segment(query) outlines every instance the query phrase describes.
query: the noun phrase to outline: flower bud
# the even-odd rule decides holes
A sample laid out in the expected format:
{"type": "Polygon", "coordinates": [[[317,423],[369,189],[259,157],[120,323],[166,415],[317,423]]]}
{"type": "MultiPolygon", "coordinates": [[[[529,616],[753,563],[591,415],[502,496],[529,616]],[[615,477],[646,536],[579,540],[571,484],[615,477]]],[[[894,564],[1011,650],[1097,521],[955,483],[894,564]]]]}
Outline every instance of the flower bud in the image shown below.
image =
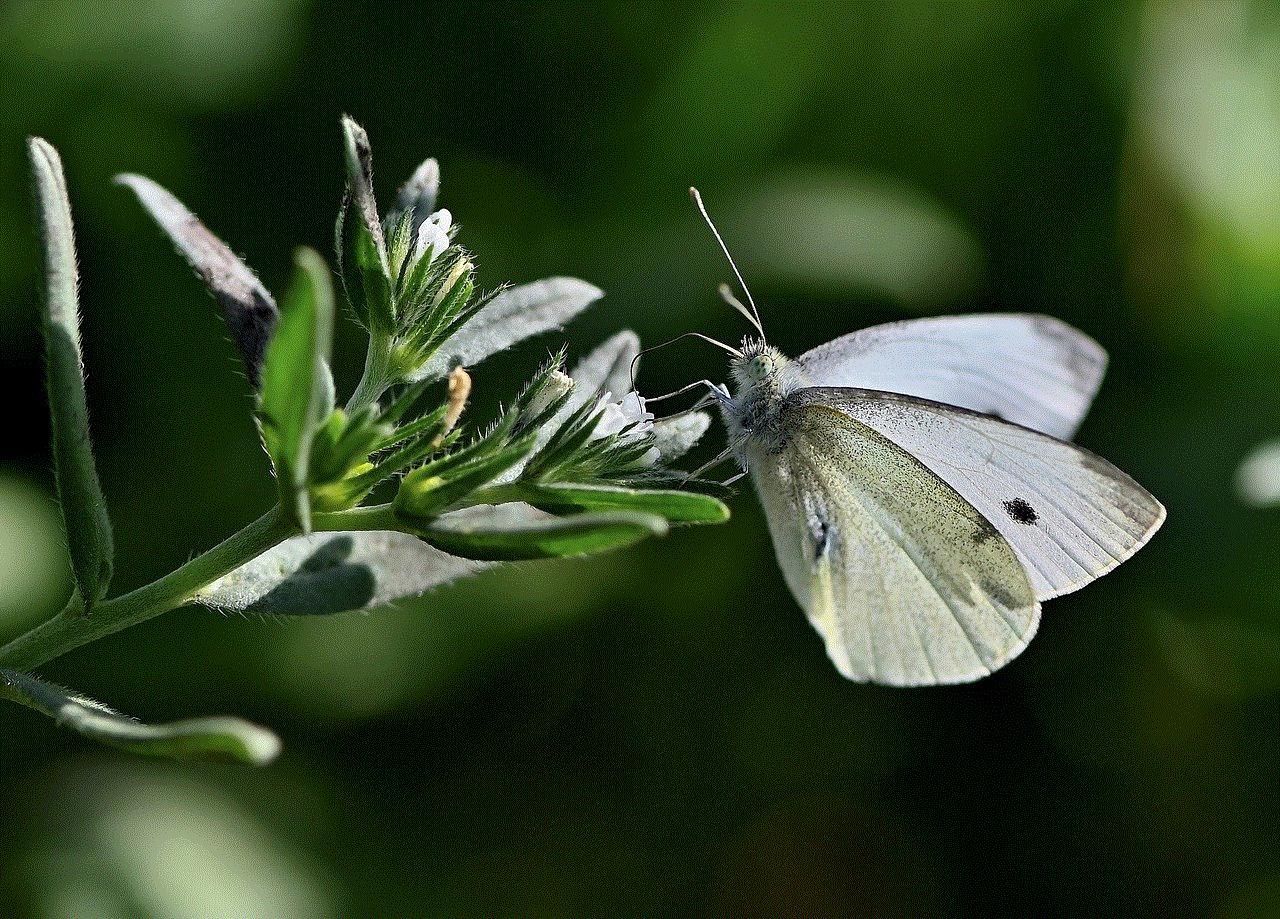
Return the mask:
{"type": "Polygon", "coordinates": [[[414,261],[426,258],[428,266],[451,245],[451,240],[448,232],[452,225],[452,214],[446,209],[441,209],[431,214],[418,228],[412,257],[414,261]]]}
{"type": "Polygon", "coordinates": [[[554,403],[560,400],[574,388],[574,381],[566,374],[558,369],[550,373],[545,382],[525,409],[520,420],[520,424],[527,424],[540,417],[554,403]]]}

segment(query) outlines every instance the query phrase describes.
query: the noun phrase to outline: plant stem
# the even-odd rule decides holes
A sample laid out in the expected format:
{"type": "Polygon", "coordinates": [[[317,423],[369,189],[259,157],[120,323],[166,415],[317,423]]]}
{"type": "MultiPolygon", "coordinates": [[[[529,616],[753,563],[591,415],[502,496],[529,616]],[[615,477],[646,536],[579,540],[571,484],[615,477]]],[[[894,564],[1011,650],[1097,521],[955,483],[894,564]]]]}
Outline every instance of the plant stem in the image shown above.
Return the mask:
{"type": "Polygon", "coordinates": [[[364,370],[361,378],[346,405],[345,410],[349,417],[363,408],[376,402],[386,391],[390,383],[391,343],[388,335],[375,329],[370,334],[364,370]]]}
{"type": "Polygon", "coordinates": [[[312,527],[315,532],[335,532],[365,530],[388,531],[406,531],[407,524],[396,516],[391,504],[364,506],[337,512],[312,512],[312,527]]]}
{"type": "Polygon", "coordinates": [[[157,581],[115,598],[97,603],[87,614],[80,596],[74,593],[66,607],[54,617],[0,648],[0,666],[20,670],[30,670],[84,644],[142,622],[190,602],[199,591],[223,575],[258,556],[298,531],[277,506],[222,542],[157,581]]]}
{"type": "Polygon", "coordinates": [[[524,501],[528,499],[528,489],[518,482],[490,485],[477,490],[463,499],[449,506],[450,511],[464,509],[478,505],[487,504],[497,505],[506,503],[524,501]]]}

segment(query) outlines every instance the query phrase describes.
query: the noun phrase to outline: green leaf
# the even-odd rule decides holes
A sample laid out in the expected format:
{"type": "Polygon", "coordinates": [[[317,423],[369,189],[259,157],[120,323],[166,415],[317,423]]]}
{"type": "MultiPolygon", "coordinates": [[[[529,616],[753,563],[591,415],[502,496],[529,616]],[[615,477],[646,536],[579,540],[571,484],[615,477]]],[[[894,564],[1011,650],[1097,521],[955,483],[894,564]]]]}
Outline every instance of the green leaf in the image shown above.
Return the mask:
{"type": "Polygon", "coordinates": [[[547,477],[570,458],[576,450],[584,446],[589,440],[602,415],[592,400],[586,400],[571,414],[565,419],[531,458],[524,468],[522,475],[532,480],[547,477]]]}
{"type": "Polygon", "coordinates": [[[422,395],[431,381],[422,380],[403,387],[380,416],[379,420],[383,423],[394,426],[399,425],[400,421],[408,412],[422,395]]]}
{"type": "Polygon", "coordinates": [[[386,437],[392,436],[389,427],[379,422],[376,406],[367,406],[348,419],[343,409],[334,409],[313,438],[310,460],[310,483],[314,495],[315,487],[345,479],[356,467],[368,465],[368,457],[386,437]]]}
{"type": "Polygon", "coordinates": [[[295,254],[296,273],[284,300],[282,320],[269,346],[265,360],[259,406],[264,441],[274,463],[283,506],[305,532],[310,528],[310,510],[307,492],[307,477],[312,439],[332,411],[332,391],[327,363],[332,340],[333,294],[327,270],[318,254],[304,247],[295,254]]]}
{"type": "MultiPolygon", "coordinates": [[[[374,444],[374,450],[384,450],[409,441],[432,440],[443,433],[443,420],[450,406],[444,404],[400,427],[392,429],[374,444]]],[[[393,468],[397,469],[423,458],[419,456],[393,468]]]]}
{"type": "Polygon", "coordinates": [[[520,484],[520,499],[540,509],[555,513],[602,510],[625,510],[640,511],[661,516],[671,523],[723,523],[729,519],[729,510],[725,504],[713,497],[693,492],[659,489],[636,489],[609,485],[587,484],[520,484]]]}
{"type": "Polygon", "coordinates": [[[474,450],[465,448],[457,454],[415,469],[402,479],[393,504],[397,515],[410,520],[435,517],[521,461],[533,447],[533,436],[527,435],[509,444],[489,445],[483,442],[474,450]]]}
{"type": "Polygon", "coordinates": [[[384,235],[373,192],[372,155],[367,132],[349,116],[343,115],[341,121],[343,134],[345,159],[352,202],[358,213],[360,221],[370,233],[376,249],[384,264],[386,260],[386,248],[384,235]]]}
{"type": "Polygon", "coordinates": [[[358,322],[367,329],[390,334],[396,327],[396,312],[389,271],[378,248],[377,242],[360,219],[358,210],[345,201],[339,219],[338,262],[343,285],[353,313],[358,322]]]}
{"type": "Polygon", "coordinates": [[[369,330],[377,329],[388,334],[395,329],[395,311],[393,302],[391,274],[384,231],[378,217],[372,184],[371,148],[366,132],[348,116],[342,116],[345,159],[348,177],[346,194],[338,217],[336,253],[341,277],[350,303],[358,321],[369,330]]]}
{"type": "Polygon", "coordinates": [[[42,321],[46,347],[46,380],[52,420],[52,448],[57,486],[75,581],[87,611],[107,592],[113,569],[113,539],[109,517],[93,459],[86,401],[79,327],[76,260],[69,199],[59,156],[54,148],[41,138],[30,138],[28,147],[34,182],[34,200],[43,257],[43,298],[42,321]]]}
{"type": "Polygon", "coordinates": [[[187,720],[154,726],[141,723],[116,713],[101,704],[16,671],[0,669],[0,695],[47,715],[88,737],[133,753],[179,759],[215,759],[263,765],[273,760],[279,752],[281,742],[273,732],[235,717],[222,716],[187,720]]]}
{"type": "Polygon", "coordinates": [[[443,519],[418,529],[419,536],[434,547],[455,556],[485,561],[513,561],[595,554],[621,548],[651,536],[665,535],[668,526],[661,517],[651,514],[623,511],[582,514],[565,518],[550,517],[508,526],[495,526],[482,522],[473,524],[464,519],[456,521],[443,519]]]}

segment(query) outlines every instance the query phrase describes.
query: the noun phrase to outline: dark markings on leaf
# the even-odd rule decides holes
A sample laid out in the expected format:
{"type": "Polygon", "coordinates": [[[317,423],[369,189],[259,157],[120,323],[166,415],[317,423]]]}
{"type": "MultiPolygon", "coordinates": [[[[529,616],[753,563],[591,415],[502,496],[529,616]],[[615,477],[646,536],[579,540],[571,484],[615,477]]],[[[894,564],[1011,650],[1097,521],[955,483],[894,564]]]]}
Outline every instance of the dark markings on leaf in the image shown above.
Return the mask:
{"type": "Polygon", "coordinates": [[[1002,503],[1011,520],[1026,525],[1034,525],[1038,520],[1038,515],[1032,506],[1022,498],[1015,498],[1002,503]]]}

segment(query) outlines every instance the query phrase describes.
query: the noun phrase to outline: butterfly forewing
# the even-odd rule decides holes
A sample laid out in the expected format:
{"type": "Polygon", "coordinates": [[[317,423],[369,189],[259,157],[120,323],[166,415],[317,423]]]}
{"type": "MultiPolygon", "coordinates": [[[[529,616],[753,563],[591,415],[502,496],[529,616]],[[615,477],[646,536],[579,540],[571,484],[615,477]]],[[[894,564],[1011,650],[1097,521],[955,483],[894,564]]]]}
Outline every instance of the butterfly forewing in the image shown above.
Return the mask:
{"type": "Polygon", "coordinates": [[[905,686],[960,682],[984,676],[1018,654],[1034,634],[1040,610],[1023,564],[987,518],[894,442],[841,411],[816,403],[788,405],[784,421],[788,441],[775,453],[755,443],[748,450],[748,463],[768,520],[778,559],[788,584],[824,640],[836,667],[849,679],[905,686]]]}
{"type": "Polygon", "coordinates": [[[1088,336],[1052,317],[1029,314],[977,314],[904,321],[862,329],[807,352],[795,361],[814,387],[852,387],[901,393],[990,414],[1066,440],[1073,436],[1096,393],[1106,365],[1106,352],[1088,336]]]}
{"type": "Polygon", "coordinates": [[[1037,599],[1043,600],[1078,589],[1126,560],[1146,542],[1164,520],[1164,509],[1152,495],[1113,465],[1090,452],[1023,427],[963,409],[898,394],[846,388],[810,388],[792,393],[788,400],[797,405],[817,405],[833,409],[879,432],[930,470],[980,512],[1011,545],[1026,566],[1037,599]]]}

